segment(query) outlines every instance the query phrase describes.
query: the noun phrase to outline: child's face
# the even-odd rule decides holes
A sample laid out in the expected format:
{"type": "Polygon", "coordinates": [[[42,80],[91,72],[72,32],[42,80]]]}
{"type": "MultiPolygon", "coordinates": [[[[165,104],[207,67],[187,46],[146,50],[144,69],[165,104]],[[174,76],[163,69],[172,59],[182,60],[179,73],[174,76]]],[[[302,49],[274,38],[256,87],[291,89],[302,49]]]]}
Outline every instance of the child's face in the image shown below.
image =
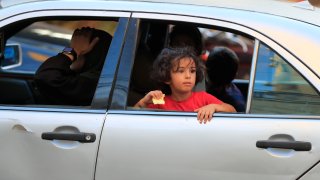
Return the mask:
{"type": "Polygon", "coordinates": [[[193,59],[189,58],[181,58],[183,59],[173,61],[173,68],[172,68],[170,73],[171,77],[171,80],[167,83],[170,87],[173,93],[174,92],[181,93],[185,93],[192,92],[193,87],[195,86],[196,74],[196,66],[193,59]]]}

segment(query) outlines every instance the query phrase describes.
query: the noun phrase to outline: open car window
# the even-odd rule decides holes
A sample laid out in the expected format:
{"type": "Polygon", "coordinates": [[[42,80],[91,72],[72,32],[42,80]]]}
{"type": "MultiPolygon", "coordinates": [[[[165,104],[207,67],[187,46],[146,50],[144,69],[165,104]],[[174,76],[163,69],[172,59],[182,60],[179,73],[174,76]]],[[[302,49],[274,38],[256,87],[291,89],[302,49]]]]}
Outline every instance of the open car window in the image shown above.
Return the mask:
{"type": "MultiPolygon", "coordinates": [[[[260,114],[286,114],[309,115],[318,115],[317,108],[319,105],[319,94],[311,84],[276,52],[267,46],[262,41],[257,48],[257,61],[255,69],[255,74],[250,74],[253,60],[255,60],[253,56],[255,43],[254,38],[242,32],[238,32],[234,30],[229,30],[225,28],[212,27],[205,25],[179,22],[155,21],[148,20],[141,22],[139,30],[139,36],[130,82],[129,92],[127,102],[127,108],[130,109],[141,99],[151,90],[155,90],[159,88],[150,77],[153,62],[162,49],[169,46],[170,36],[170,32],[175,25],[192,25],[197,27],[201,33],[203,46],[200,57],[205,64],[209,53],[216,47],[225,47],[234,51],[239,58],[239,65],[238,70],[233,82],[241,92],[245,101],[245,106],[251,108],[237,112],[260,114]],[[252,83],[252,91],[250,93],[249,84],[252,83]],[[255,82],[250,82],[251,78],[255,82]]],[[[205,91],[210,92],[205,83],[208,78],[208,73],[206,78],[195,87],[194,91],[205,91]]],[[[153,109],[145,108],[142,110],[153,111],[163,111],[160,109],[153,109]]]]}
{"type": "MultiPolygon", "coordinates": [[[[205,25],[188,23],[163,21],[142,20],[140,24],[135,57],[130,80],[129,92],[127,102],[127,107],[130,109],[142,98],[150,91],[155,90],[159,88],[150,77],[153,63],[163,48],[170,46],[170,34],[174,26],[179,26],[183,25],[193,26],[197,28],[201,34],[201,38],[202,48],[199,56],[205,64],[209,54],[215,47],[225,47],[230,49],[235,52],[239,59],[239,67],[233,82],[240,90],[245,100],[247,99],[249,81],[253,52],[254,40],[248,36],[244,36],[242,33],[225,29],[220,29],[216,27],[212,27],[205,25]]],[[[196,91],[207,91],[206,83],[207,75],[202,81],[198,83],[194,89],[196,91]]],[[[155,109],[146,109],[150,111],[155,109]]]]}
{"type": "MultiPolygon", "coordinates": [[[[59,103],[59,98],[57,98],[57,103],[47,99],[47,94],[39,89],[39,85],[35,81],[35,75],[40,66],[47,60],[52,57],[57,56],[66,47],[70,47],[70,40],[75,29],[85,27],[90,27],[107,32],[111,37],[111,41],[118,26],[118,18],[111,18],[103,20],[89,19],[78,19],[61,20],[61,18],[53,19],[49,20],[27,20],[10,24],[2,28],[6,45],[8,47],[19,47],[19,51],[13,51],[12,48],[5,51],[6,52],[5,56],[10,56],[18,53],[21,60],[20,64],[11,68],[2,68],[0,71],[0,84],[1,88],[0,93],[0,104],[17,106],[48,107],[71,107],[76,106],[84,108],[91,108],[91,102],[93,98],[85,103],[72,103],[59,103]]],[[[103,65],[111,43],[111,42],[103,48],[105,55],[103,61],[100,65],[100,71],[95,74],[97,74],[96,83],[91,85],[94,92],[96,88],[103,65]]],[[[92,76],[87,73],[83,73],[78,76],[92,76]]],[[[58,93],[59,89],[55,91],[58,93]]]]}

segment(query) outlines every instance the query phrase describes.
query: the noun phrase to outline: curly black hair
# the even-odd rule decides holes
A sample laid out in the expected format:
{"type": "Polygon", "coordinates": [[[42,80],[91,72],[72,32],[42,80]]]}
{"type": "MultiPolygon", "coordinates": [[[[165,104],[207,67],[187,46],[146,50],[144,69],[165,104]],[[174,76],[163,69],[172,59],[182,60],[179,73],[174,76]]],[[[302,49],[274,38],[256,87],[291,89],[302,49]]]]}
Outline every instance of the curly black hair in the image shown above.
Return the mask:
{"type": "Polygon", "coordinates": [[[153,69],[151,73],[151,77],[158,85],[161,90],[166,94],[171,94],[171,90],[170,87],[164,82],[168,82],[172,79],[170,73],[173,67],[175,61],[179,61],[184,58],[189,58],[193,59],[194,62],[196,67],[196,79],[195,84],[196,84],[202,81],[204,77],[205,71],[205,66],[203,63],[195,53],[193,49],[192,50],[188,47],[184,48],[164,48],[153,63],[153,69]]]}

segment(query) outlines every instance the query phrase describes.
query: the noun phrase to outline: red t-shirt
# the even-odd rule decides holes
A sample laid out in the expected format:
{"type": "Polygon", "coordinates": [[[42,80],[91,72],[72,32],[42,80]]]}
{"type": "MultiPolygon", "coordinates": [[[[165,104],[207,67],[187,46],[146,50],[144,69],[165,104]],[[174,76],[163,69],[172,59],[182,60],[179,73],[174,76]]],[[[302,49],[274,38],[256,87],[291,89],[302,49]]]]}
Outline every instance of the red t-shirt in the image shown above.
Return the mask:
{"type": "Polygon", "coordinates": [[[150,108],[167,110],[182,111],[188,111],[193,112],[194,110],[202,107],[209,104],[222,104],[223,102],[210,94],[207,93],[203,91],[199,92],[192,92],[192,95],[187,99],[183,101],[176,101],[172,99],[170,95],[164,97],[165,104],[150,104],[146,107],[150,108]]]}

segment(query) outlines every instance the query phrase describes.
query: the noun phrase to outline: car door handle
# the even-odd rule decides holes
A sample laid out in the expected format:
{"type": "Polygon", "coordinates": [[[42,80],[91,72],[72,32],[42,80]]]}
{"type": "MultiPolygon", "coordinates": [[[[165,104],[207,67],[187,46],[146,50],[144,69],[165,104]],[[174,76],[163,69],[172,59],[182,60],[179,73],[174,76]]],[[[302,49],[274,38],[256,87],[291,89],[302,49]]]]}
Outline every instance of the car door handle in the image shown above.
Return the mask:
{"type": "Polygon", "coordinates": [[[85,133],[81,132],[77,133],[69,133],[51,132],[44,132],[41,137],[45,140],[65,140],[74,141],[78,141],[82,143],[91,143],[95,141],[96,139],[96,135],[93,133],[85,133]]]}
{"type": "Polygon", "coordinates": [[[296,141],[280,141],[264,140],[260,140],[256,142],[256,147],[261,148],[267,149],[268,148],[273,148],[288,149],[292,149],[296,151],[310,151],[312,146],[310,142],[296,141]]]}

